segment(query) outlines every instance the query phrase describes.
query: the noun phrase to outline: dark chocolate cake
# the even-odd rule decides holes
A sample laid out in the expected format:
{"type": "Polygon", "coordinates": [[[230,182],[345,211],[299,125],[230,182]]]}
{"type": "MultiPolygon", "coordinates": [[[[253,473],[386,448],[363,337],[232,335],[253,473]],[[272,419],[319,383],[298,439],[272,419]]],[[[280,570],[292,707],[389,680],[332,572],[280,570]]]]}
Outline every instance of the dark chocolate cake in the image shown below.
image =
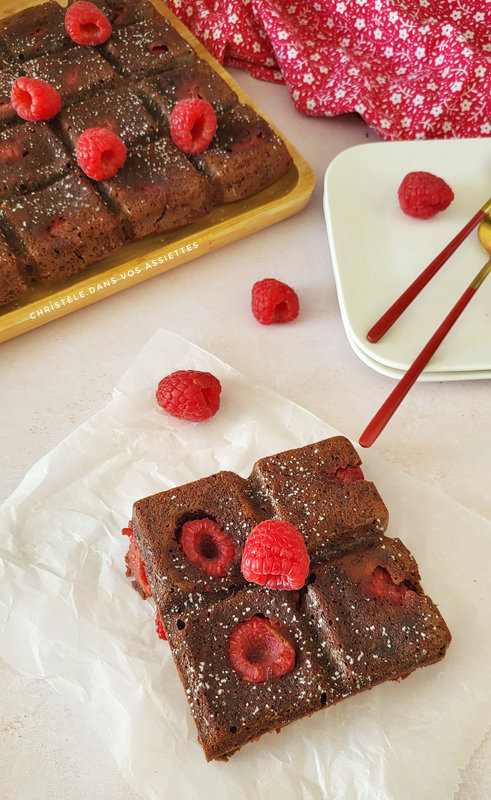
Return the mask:
{"type": "Polygon", "coordinates": [[[243,199],[275,182],[292,164],[287,148],[266,122],[248,107],[241,105],[234,91],[197,53],[150,0],[95,0],[95,4],[113,26],[109,38],[99,46],[75,44],[65,29],[65,8],[52,0],[47,0],[0,20],[0,202],[4,203],[0,213],[0,224],[7,236],[9,249],[0,248],[0,271],[3,287],[0,306],[22,297],[28,286],[38,281],[50,284],[77,273],[121,245],[121,233],[125,241],[170,232],[207,217],[214,205],[243,199]],[[169,116],[177,101],[200,97],[212,105],[218,121],[217,134],[206,152],[197,157],[186,155],[169,140],[169,116]],[[126,162],[114,177],[104,181],[88,180],[75,161],[78,137],[90,127],[106,127],[121,139],[127,150],[126,162]],[[89,221],[95,207],[100,208],[100,223],[108,232],[104,248],[95,232],[95,240],[82,243],[78,237],[91,236],[92,224],[76,222],[66,206],[49,233],[26,217],[30,201],[36,206],[36,220],[40,207],[38,197],[47,197],[57,181],[70,174],[79,188],[70,180],[70,195],[77,198],[76,218],[81,221],[81,197],[87,200],[85,215],[89,221]],[[56,116],[44,122],[27,122],[19,117],[11,102],[11,90],[17,76],[40,79],[57,89],[63,106],[56,116]],[[69,219],[75,223],[65,247],[61,235],[69,232],[69,219]],[[23,264],[20,278],[12,263],[23,264]],[[72,248],[74,236],[78,246],[72,248]]]}
{"type": "Polygon", "coordinates": [[[143,596],[153,595],[207,760],[227,760],[238,748],[262,735],[386,680],[402,679],[418,667],[431,664],[443,658],[451,636],[435,604],[422,591],[417,563],[399,539],[385,536],[389,514],[373,483],[364,479],[358,454],[347,439],[340,436],[258,460],[246,480],[231,472],[222,472],[135,502],[132,521],[132,557],[128,571],[143,596]],[[241,571],[241,554],[250,531],[263,521],[274,519],[294,524],[302,532],[310,558],[310,575],[300,591],[275,590],[246,581],[241,571]],[[184,540],[189,525],[199,532],[197,559],[184,540]],[[266,661],[271,646],[277,655],[273,667],[266,661]],[[236,640],[241,639],[243,650],[236,655],[236,640]],[[247,668],[242,671],[242,655],[247,668]]]}

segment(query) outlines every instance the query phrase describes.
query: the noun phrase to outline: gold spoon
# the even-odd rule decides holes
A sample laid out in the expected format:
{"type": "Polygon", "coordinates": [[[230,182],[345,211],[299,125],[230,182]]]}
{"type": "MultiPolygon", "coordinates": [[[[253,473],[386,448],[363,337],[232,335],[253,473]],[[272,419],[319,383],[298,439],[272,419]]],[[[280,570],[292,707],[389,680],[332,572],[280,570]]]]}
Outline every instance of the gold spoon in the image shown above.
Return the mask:
{"type": "MultiPolygon", "coordinates": [[[[444,320],[417,357],[365,429],[359,440],[361,446],[368,447],[373,444],[388,422],[451,328],[485,279],[491,271],[491,257],[477,274],[444,320]]],[[[489,214],[479,223],[478,234],[479,240],[486,253],[491,254],[491,219],[489,214]]]]}

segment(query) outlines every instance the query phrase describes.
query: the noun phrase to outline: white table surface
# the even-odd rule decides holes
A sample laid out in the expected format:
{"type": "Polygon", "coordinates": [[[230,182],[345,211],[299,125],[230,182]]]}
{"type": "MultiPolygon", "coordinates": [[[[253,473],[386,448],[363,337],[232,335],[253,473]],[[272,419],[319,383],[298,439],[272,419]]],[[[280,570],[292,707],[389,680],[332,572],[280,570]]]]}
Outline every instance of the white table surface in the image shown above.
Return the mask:
{"type": "MultiPolygon", "coordinates": [[[[324,172],[334,157],[346,147],[379,139],[355,114],[325,120],[298,115],[285,88],[260,82],[234,69],[233,76],[312,165],[317,183],[308,208],[283,222],[0,345],[0,382],[1,390],[0,503],[14,489],[31,465],[109,401],[114,384],[155,329],[162,327],[186,337],[249,376],[252,382],[265,384],[311,411],[356,442],[364,427],[394,386],[394,381],[371,370],[351,350],[340,318],[322,207],[324,172]],[[300,298],[301,316],[292,326],[260,326],[249,313],[251,284],[264,277],[276,277],[295,287],[300,298]]],[[[10,800],[138,800],[119,772],[105,746],[80,718],[45,683],[20,676],[0,660],[0,799],[10,800]]],[[[436,487],[487,519],[491,519],[491,425],[490,380],[477,381],[421,383],[414,386],[374,447],[387,461],[436,487]]],[[[485,741],[463,776],[457,800],[483,800],[491,797],[491,745],[485,741]]]]}

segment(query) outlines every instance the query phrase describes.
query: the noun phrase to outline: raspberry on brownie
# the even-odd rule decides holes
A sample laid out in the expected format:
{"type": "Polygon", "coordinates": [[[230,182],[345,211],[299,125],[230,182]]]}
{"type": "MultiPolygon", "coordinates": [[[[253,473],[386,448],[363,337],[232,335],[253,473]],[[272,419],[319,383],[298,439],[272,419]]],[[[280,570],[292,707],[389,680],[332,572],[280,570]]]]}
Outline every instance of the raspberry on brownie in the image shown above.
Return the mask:
{"type": "Polygon", "coordinates": [[[43,56],[24,64],[27,75],[38,78],[54,86],[61,96],[64,107],[75,101],[83,99],[98,91],[112,88],[119,80],[118,76],[107,61],[93,48],[76,45],[63,53],[43,56]]]}
{"type": "Polygon", "coordinates": [[[102,47],[102,51],[108,60],[123,77],[133,80],[137,80],[162,71],[190,63],[195,57],[195,53],[189,44],[177,32],[165,18],[160,17],[130,26],[125,26],[115,30],[110,38],[102,47]]]}
{"type": "Polygon", "coordinates": [[[122,239],[117,221],[109,212],[87,179],[80,173],[66,176],[43,189],[25,196],[19,196],[6,201],[0,206],[0,212],[21,246],[35,278],[45,284],[50,284],[68,277],[109,254],[122,245],[122,239]]]}
{"type": "Polygon", "coordinates": [[[169,139],[161,138],[154,142],[129,153],[124,165],[114,177],[106,181],[102,181],[98,187],[113,211],[121,220],[128,239],[139,239],[153,233],[169,231],[206,217],[210,213],[212,205],[206,182],[169,139]]]}
{"type": "Polygon", "coordinates": [[[0,134],[0,199],[20,193],[24,194],[40,187],[68,172],[74,165],[68,153],[46,123],[42,122],[33,123],[27,122],[7,129],[0,134]]]}
{"type": "Polygon", "coordinates": [[[21,296],[30,288],[30,282],[23,260],[13,251],[2,232],[0,230],[0,305],[4,305],[15,300],[21,296]]]}
{"type": "Polygon", "coordinates": [[[0,21],[0,36],[6,48],[15,60],[21,63],[45,54],[58,52],[70,47],[72,43],[65,29],[64,20],[65,12],[58,3],[53,0],[48,1],[25,9],[0,21]]]}
{"type": "Polygon", "coordinates": [[[266,121],[249,106],[240,103],[218,118],[216,134],[209,147],[203,152],[193,157],[193,161],[199,169],[208,179],[215,202],[226,203],[247,198],[272,184],[288,171],[293,161],[285,145],[266,121]]]}
{"type": "Polygon", "coordinates": [[[190,98],[197,98],[202,99],[210,103],[218,117],[238,103],[238,97],[228,84],[204,61],[199,58],[187,65],[167,71],[143,80],[136,85],[135,89],[153,113],[161,119],[168,125],[170,115],[174,107],[179,101],[190,98]]]}
{"type": "Polygon", "coordinates": [[[95,127],[106,127],[119,137],[128,148],[147,143],[157,135],[157,125],[133,92],[125,88],[113,92],[110,92],[91,98],[62,110],[56,121],[57,130],[70,150],[74,151],[79,137],[84,130],[95,127]]]}

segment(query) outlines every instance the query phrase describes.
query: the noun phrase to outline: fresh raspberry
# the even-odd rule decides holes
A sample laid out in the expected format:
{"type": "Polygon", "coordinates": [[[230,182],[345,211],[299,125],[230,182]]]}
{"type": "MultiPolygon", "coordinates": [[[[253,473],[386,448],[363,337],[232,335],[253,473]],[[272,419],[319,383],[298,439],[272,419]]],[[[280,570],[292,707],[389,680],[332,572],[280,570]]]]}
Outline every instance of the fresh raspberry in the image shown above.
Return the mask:
{"type": "Polygon", "coordinates": [[[296,656],[295,648],[279,631],[270,620],[263,617],[255,616],[245,622],[239,623],[230,636],[228,648],[228,655],[233,668],[239,673],[244,680],[256,683],[261,683],[286,674],[294,668],[296,656]]]}
{"type": "Polygon", "coordinates": [[[288,285],[275,279],[264,279],[255,283],[252,288],[252,312],[254,316],[261,324],[268,325],[274,323],[281,323],[293,321],[298,315],[299,311],[299,301],[296,292],[288,285]]]}
{"type": "Polygon", "coordinates": [[[241,569],[246,580],[275,589],[298,590],[303,586],[308,575],[310,560],[303,537],[297,528],[290,523],[277,520],[268,520],[260,523],[251,531],[244,545],[241,563],[241,569]]]}
{"type": "Polygon", "coordinates": [[[174,107],[169,118],[169,127],[171,136],[175,144],[185,153],[191,155],[203,152],[209,145],[215,133],[217,124],[216,117],[213,107],[206,101],[198,98],[190,98],[179,101],[174,107]]]}
{"type": "Polygon", "coordinates": [[[365,586],[365,588],[372,597],[388,600],[390,602],[404,605],[410,595],[415,593],[403,582],[395,583],[387,569],[381,566],[377,566],[373,572],[365,586]]]}
{"type": "Polygon", "coordinates": [[[139,549],[136,543],[133,530],[130,522],[130,526],[122,529],[122,534],[129,536],[130,542],[128,552],[125,558],[128,570],[127,575],[131,574],[136,582],[138,589],[143,597],[149,597],[153,594],[147,579],[144,563],[139,549]]]}
{"type": "Polygon", "coordinates": [[[106,41],[112,33],[112,27],[110,21],[98,7],[92,3],[85,0],[79,0],[68,7],[65,16],[65,27],[68,34],[72,40],[78,44],[94,46],[99,45],[106,41]]]}
{"type": "Polygon", "coordinates": [[[400,206],[403,212],[409,216],[421,219],[427,219],[446,209],[455,197],[451,188],[443,179],[428,172],[420,171],[407,173],[398,189],[398,197],[400,206]]]}
{"type": "Polygon", "coordinates": [[[61,97],[57,90],[49,84],[39,79],[22,76],[14,81],[11,91],[11,103],[17,114],[23,119],[30,121],[39,121],[51,119],[61,110],[61,97]]]}
{"type": "Polygon", "coordinates": [[[180,538],[180,548],[189,561],[197,566],[204,572],[215,577],[223,577],[227,572],[235,553],[235,545],[233,541],[220,527],[214,520],[206,518],[190,520],[183,525],[180,538]]]}
{"type": "Polygon", "coordinates": [[[94,180],[102,180],[114,176],[126,160],[126,146],[118,136],[111,131],[103,127],[87,128],[79,137],[76,146],[76,156],[78,165],[88,177],[94,180]]]}
{"type": "Polygon", "coordinates": [[[155,617],[155,625],[158,636],[160,639],[167,640],[167,638],[162,620],[159,610],[157,610],[155,617]]]}
{"type": "Polygon", "coordinates": [[[173,416],[190,421],[197,422],[206,420],[216,413],[220,404],[221,385],[218,379],[210,373],[193,370],[179,370],[165,377],[159,382],[156,394],[157,401],[162,408],[173,416]]]}

